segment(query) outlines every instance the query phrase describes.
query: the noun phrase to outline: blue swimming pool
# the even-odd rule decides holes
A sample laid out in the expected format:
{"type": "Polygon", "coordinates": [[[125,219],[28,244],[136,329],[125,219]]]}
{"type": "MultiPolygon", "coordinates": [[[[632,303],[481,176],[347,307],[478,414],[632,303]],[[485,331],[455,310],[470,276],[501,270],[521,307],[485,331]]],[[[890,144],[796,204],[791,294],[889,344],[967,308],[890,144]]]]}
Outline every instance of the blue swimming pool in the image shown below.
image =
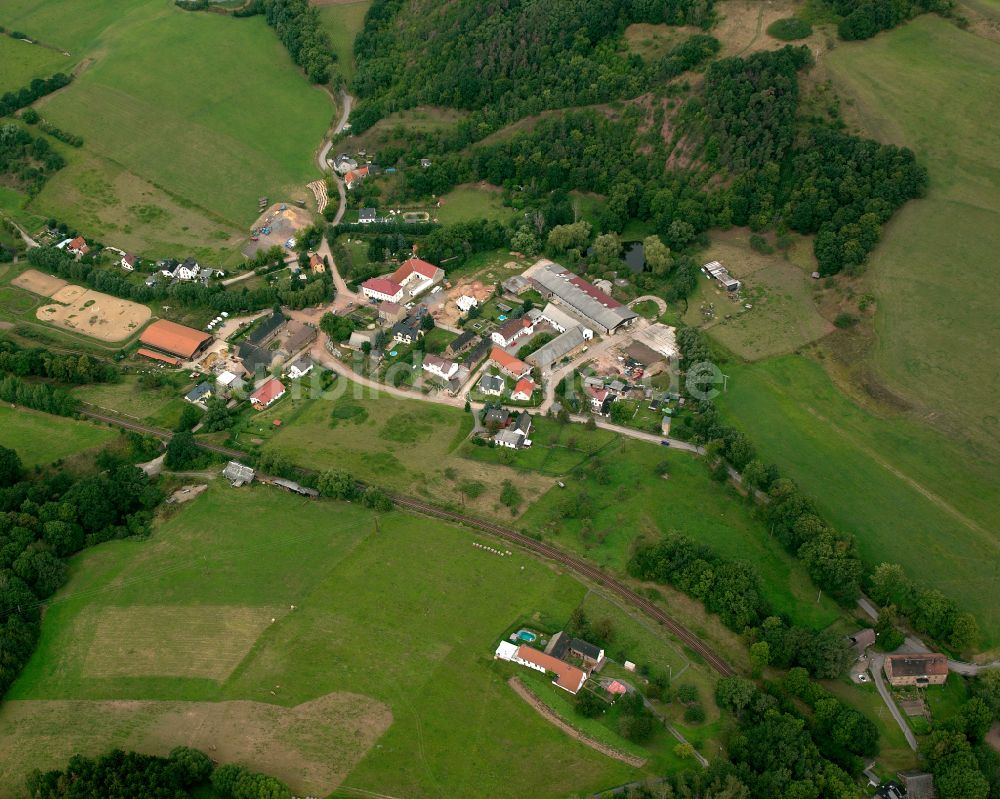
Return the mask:
{"type": "Polygon", "coordinates": [[[534,633],[530,631],[525,629],[520,629],[516,634],[517,638],[528,643],[534,642],[538,636],[534,633]]]}
{"type": "Polygon", "coordinates": [[[502,314],[497,317],[500,322],[505,321],[507,318],[507,316],[502,314]]]}

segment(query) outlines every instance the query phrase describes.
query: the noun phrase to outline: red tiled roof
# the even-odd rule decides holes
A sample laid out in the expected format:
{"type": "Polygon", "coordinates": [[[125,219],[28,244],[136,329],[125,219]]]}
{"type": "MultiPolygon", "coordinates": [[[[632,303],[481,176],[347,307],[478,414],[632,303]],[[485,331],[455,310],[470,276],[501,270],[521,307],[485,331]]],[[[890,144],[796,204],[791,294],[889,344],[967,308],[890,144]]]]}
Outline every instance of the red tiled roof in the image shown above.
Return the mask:
{"type": "Polygon", "coordinates": [[[310,253],[310,266],[316,266],[324,264],[322,258],[316,253],[310,253]]]}
{"type": "Polygon", "coordinates": [[[515,376],[520,376],[530,371],[530,367],[525,363],[519,359],[509,354],[498,346],[494,346],[491,351],[490,356],[490,360],[497,364],[500,368],[515,376]]]}
{"type": "Polygon", "coordinates": [[[512,394],[517,394],[522,393],[530,397],[536,388],[535,384],[531,379],[525,378],[518,381],[512,394]]]}
{"type": "Polygon", "coordinates": [[[126,254],[123,258],[124,262],[129,265],[134,266],[137,257],[131,254],[126,254]]]}
{"type": "Polygon", "coordinates": [[[402,287],[392,280],[383,278],[372,278],[362,283],[362,289],[368,289],[389,296],[394,296],[402,291],[402,287]]]}
{"type": "Polygon", "coordinates": [[[251,394],[250,399],[252,403],[264,406],[268,405],[284,393],[285,389],[284,385],[277,379],[272,378],[251,394]]]}
{"type": "Polygon", "coordinates": [[[607,398],[608,394],[608,389],[604,388],[598,389],[588,386],[587,390],[591,395],[595,399],[599,402],[603,402],[607,398]]]}
{"type": "Polygon", "coordinates": [[[886,660],[893,677],[933,675],[946,675],[949,670],[946,655],[938,653],[928,654],[903,654],[889,655],[886,660]]]}
{"type": "Polygon", "coordinates": [[[136,352],[136,354],[173,365],[180,365],[181,361],[175,358],[144,348],[139,348],[136,352]]]}
{"type": "Polygon", "coordinates": [[[418,258],[411,258],[404,262],[389,278],[392,282],[400,283],[415,272],[429,279],[433,278],[440,268],[428,262],[418,258]]]}
{"type": "Polygon", "coordinates": [[[85,240],[82,236],[78,236],[71,241],[68,246],[68,249],[73,250],[79,249],[86,246],[85,240]]]}
{"type": "Polygon", "coordinates": [[[158,320],[146,328],[140,337],[141,342],[159,350],[184,358],[189,358],[207,341],[211,339],[211,335],[167,320],[158,320]]]}
{"type": "Polygon", "coordinates": [[[565,662],[526,645],[521,645],[517,651],[517,657],[527,662],[533,663],[557,675],[556,684],[572,693],[577,693],[585,680],[586,676],[583,671],[565,662]]]}
{"type": "Polygon", "coordinates": [[[609,308],[621,307],[621,303],[583,279],[578,276],[574,275],[568,281],[586,293],[591,297],[609,308]]]}

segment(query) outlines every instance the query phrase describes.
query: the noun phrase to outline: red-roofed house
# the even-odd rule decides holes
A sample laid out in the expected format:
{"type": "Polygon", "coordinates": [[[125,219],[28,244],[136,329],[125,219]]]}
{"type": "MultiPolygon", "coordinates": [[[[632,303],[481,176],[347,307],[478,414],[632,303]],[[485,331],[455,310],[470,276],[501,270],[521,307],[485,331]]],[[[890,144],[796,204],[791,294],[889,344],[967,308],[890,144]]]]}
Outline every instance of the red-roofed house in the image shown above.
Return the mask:
{"type": "Polygon", "coordinates": [[[287,392],[284,386],[278,379],[271,378],[250,395],[250,401],[255,410],[263,410],[271,405],[287,392]]]}
{"type": "Polygon", "coordinates": [[[365,178],[369,172],[369,168],[365,166],[347,172],[344,177],[345,184],[347,189],[351,189],[355,185],[365,178]]]}
{"type": "Polygon", "coordinates": [[[134,270],[138,260],[136,256],[131,254],[126,254],[122,256],[120,263],[122,268],[129,272],[134,270]]]}
{"type": "Polygon", "coordinates": [[[530,401],[536,387],[535,383],[530,378],[522,378],[516,385],[511,394],[511,399],[515,401],[530,401]]]}
{"type": "Polygon", "coordinates": [[[508,641],[501,641],[495,653],[495,658],[514,662],[540,672],[556,674],[554,684],[574,695],[580,690],[587,678],[586,674],[580,669],[554,657],[526,645],[516,646],[508,641]]]}
{"type": "Polygon", "coordinates": [[[383,278],[372,278],[367,280],[361,285],[362,293],[371,299],[396,303],[403,297],[403,288],[398,284],[390,280],[383,278]]]}
{"type": "Polygon", "coordinates": [[[90,249],[83,237],[79,236],[70,241],[66,248],[67,251],[75,255],[85,255],[90,252],[90,249]]]}
{"type": "Polygon", "coordinates": [[[491,334],[491,340],[502,347],[509,347],[520,338],[526,335],[530,335],[534,332],[534,328],[532,320],[526,316],[517,319],[509,320],[501,327],[491,334]]]}
{"type": "Polygon", "coordinates": [[[517,358],[507,353],[500,346],[494,346],[490,354],[489,360],[494,363],[503,371],[513,377],[519,379],[530,373],[531,369],[529,365],[517,358]]]}
{"type": "Polygon", "coordinates": [[[587,386],[585,390],[589,393],[592,409],[596,412],[601,413],[604,405],[610,393],[607,388],[596,388],[587,386]]]}
{"type": "Polygon", "coordinates": [[[310,268],[312,272],[316,274],[323,273],[326,271],[326,265],[322,257],[315,253],[310,253],[310,268]]]}

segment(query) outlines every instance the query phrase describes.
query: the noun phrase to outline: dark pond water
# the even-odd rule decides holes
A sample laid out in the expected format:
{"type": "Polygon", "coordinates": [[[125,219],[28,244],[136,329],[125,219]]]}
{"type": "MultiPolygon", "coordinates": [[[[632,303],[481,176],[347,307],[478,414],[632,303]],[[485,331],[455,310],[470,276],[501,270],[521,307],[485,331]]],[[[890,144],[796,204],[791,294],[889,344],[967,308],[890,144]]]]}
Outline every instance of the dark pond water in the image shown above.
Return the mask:
{"type": "MultiPolygon", "coordinates": [[[[623,249],[623,258],[629,270],[634,274],[638,274],[644,271],[646,264],[644,252],[644,247],[642,241],[627,241],[622,243],[623,249]]],[[[587,249],[585,255],[589,257],[593,255],[593,248],[592,246],[587,249]]]]}

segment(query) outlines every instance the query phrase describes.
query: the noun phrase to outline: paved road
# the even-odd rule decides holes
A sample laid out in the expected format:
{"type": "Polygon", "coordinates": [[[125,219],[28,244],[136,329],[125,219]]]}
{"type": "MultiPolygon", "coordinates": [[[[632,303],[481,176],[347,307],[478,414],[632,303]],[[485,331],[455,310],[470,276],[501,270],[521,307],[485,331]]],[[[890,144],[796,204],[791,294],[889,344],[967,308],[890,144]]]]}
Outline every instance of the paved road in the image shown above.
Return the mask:
{"type": "Polygon", "coordinates": [[[589,345],[586,352],[582,353],[565,365],[548,375],[544,398],[538,409],[543,414],[547,413],[555,401],[555,389],[560,381],[589,361],[601,355],[619,342],[612,336],[606,336],[599,342],[589,345]]]}
{"type": "Polygon", "coordinates": [[[328,156],[332,146],[332,138],[341,132],[347,123],[353,103],[353,97],[342,89],[340,94],[342,111],[340,118],[332,133],[331,137],[325,141],[317,157],[317,161],[320,171],[325,172],[329,171],[328,156]]]}
{"type": "Polygon", "coordinates": [[[900,711],[883,679],[883,668],[885,657],[884,653],[872,652],[870,656],[871,660],[871,666],[870,671],[877,689],[880,695],[902,732],[908,744],[913,751],[917,751],[917,742],[913,732],[900,711]]]}

